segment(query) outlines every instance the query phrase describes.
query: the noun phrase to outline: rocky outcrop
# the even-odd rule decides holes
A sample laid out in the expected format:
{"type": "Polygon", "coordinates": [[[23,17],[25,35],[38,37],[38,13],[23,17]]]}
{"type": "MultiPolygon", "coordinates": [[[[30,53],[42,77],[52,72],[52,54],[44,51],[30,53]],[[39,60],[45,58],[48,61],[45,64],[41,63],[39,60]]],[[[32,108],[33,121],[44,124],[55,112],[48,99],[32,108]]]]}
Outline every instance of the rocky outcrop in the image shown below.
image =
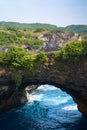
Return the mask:
{"type": "Polygon", "coordinates": [[[63,32],[54,32],[52,33],[47,33],[43,34],[38,37],[39,39],[44,41],[44,43],[41,47],[40,50],[42,50],[46,52],[51,51],[55,51],[60,49],[64,46],[66,45],[64,44],[68,44],[66,43],[77,40],[81,40],[84,39],[82,35],[81,37],[81,35],[77,33],[63,32]]]}
{"type": "MultiPolygon", "coordinates": [[[[17,89],[15,84],[13,82],[12,84],[11,77],[11,73],[8,73],[7,71],[3,71],[2,69],[3,76],[1,73],[0,78],[1,79],[0,82],[0,112],[6,111],[12,108],[17,107],[21,105],[24,105],[28,100],[27,95],[27,91],[28,93],[37,88],[37,84],[36,86],[34,85],[27,86],[25,89],[25,87],[21,89],[17,89]],[[7,73],[7,75],[5,74],[7,73]]],[[[1,69],[0,71],[1,72],[1,69]]]]}
{"type": "Polygon", "coordinates": [[[0,112],[6,111],[14,107],[16,107],[24,104],[25,102],[26,104],[27,99],[26,95],[26,91],[24,89],[20,90],[17,90],[15,86],[13,85],[15,84],[7,84],[7,86],[3,85],[0,85],[0,112]]]}
{"type": "Polygon", "coordinates": [[[64,91],[65,91],[72,96],[73,99],[77,104],[79,111],[83,113],[83,115],[87,116],[87,58],[84,59],[80,64],[76,64],[71,60],[65,60],[59,61],[59,62],[54,60],[54,52],[50,53],[47,53],[47,54],[49,58],[48,62],[39,66],[35,72],[36,73],[23,72],[21,71],[22,78],[22,82],[20,88],[17,90],[16,91],[15,84],[12,82],[11,77],[12,73],[7,70],[5,70],[1,68],[2,71],[0,71],[0,85],[1,83],[0,90],[0,110],[2,110],[8,107],[12,105],[12,106],[16,106],[16,104],[22,104],[25,103],[27,101],[25,97],[24,99],[25,88],[27,85],[31,85],[31,84],[35,85],[46,84],[50,84],[54,85],[64,91]],[[22,103],[21,103],[20,98],[22,101],[22,103]],[[10,105],[9,104],[10,101],[10,105]],[[3,104],[4,102],[4,106],[3,104]]]}

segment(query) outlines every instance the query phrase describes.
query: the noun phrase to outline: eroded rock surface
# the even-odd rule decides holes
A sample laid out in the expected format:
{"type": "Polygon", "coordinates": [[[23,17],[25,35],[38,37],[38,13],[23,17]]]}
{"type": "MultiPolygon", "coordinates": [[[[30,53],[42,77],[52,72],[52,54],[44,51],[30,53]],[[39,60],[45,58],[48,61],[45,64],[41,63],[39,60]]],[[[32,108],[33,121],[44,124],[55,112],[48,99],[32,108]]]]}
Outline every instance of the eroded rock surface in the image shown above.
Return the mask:
{"type": "Polygon", "coordinates": [[[43,34],[38,37],[39,39],[44,41],[44,43],[41,47],[40,50],[42,50],[46,52],[51,51],[55,51],[60,49],[64,47],[65,45],[66,44],[72,41],[79,40],[80,40],[84,39],[82,35],[81,37],[81,35],[77,33],[63,32],[55,32],[51,33],[47,33],[43,34]]]}

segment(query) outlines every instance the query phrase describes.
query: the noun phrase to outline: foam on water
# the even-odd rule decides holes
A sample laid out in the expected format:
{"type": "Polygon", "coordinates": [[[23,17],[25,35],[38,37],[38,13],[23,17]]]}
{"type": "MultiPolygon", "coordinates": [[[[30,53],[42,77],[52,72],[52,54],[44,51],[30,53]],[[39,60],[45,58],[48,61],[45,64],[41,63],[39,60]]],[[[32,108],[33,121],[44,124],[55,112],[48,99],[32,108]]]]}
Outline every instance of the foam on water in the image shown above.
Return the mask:
{"type": "Polygon", "coordinates": [[[77,105],[69,105],[64,107],[61,109],[69,111],[72,110],[77,110],[77,105]]]}
{"type": "Polygon", "coordinates": [[[29,97],[29,101],[41,101],[43,97],[43,94],[36,95],[30,94],[29,97]]]}
{"type": "Polygon", "coordinates": [[[67,101],[71,99],[71,97],[70,96],[66,96],[66,97],[63,95],[58,95],[58,93],[54,93],[54,91],[58,90],[59,94],[61,91],[61,90],[51,85],[41,85],[38,89],[31,93],[30,92],[29,99],[28,101],[31,102],[38,101],[42,101],[44,105],[52,105],[50,106],[59,105],[65,103],[69,102],[67,101]],[[42,95],[41,93],[42,91],[42,95]]]}
{"type": "Polygon", "coordinates": [[[40,85],[42,86],[38,87],[38,90],[49,91],[47,90],[51,91],[49,90],[54,90],[59,89],[51,85],[40,85]]]}

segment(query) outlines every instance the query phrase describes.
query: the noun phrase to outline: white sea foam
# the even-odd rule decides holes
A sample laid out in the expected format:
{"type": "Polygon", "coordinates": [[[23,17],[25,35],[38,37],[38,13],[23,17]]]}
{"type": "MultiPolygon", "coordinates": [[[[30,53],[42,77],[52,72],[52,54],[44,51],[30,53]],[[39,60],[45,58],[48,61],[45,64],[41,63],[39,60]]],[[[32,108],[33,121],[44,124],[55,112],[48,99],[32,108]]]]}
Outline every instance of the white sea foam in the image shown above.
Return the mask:
{"type": "Polygon", "coordinates": [[[42,86],[38,87],[38,90],[49,91],[47,90],[51,91],[49,90],[54,90],[59,89],[51,85],[40,85],[42,86]]]}
{"type": "Polygon", "coordinates": [[[37,101],[41,101],[41,100],[43,96],[43,94],[35,95],[27,93],[26,95],[27,95],[28,102],[33,103],[31,102],[37,101]]]}
{"type": "Polygon", "coordinates": [[[36,89],[40,90],[44,90],[44,86],[42,84],[41,86],[36,89]]]}
{"type": "Polygon", "coordinates": [[[61,109],[69,111],[72,110],[77,110],[77,105],[69,105],[64,107],[61,109]]]}
{"type": "MultiPolygon", "coordinates": [[[[61,95],[62,96],[58,95],[58,96],[53,94],[53,93],[52,91],[52,96],[49,95],[49,92],[47,96],[46,94],[48,92],[45,93],[43,93],[39,94],[41,93],[37,91],[33,91],[32,93],[27,96],[29,96],[29,100],[27,100],[31,103],[35,101],[43,101],[43,104],[48,105],[56,105],[63,104],[68,102],[68,99],[69,101],[71,97],[70,96],[64,97],[61,95]]],[[[59,89],[51,85],[42,85],[37,89],[40,90],[42,91],[40,92],[53,90],[59,89]]],[[[59,91],[61,92],[60,88],[59,91]]]]}
{"type": "Polygon", "coordinates": [[[31,103],[35,101],[42,101],[43,99],[43,104],[48,105],[52,105],[53,106],[65,103],[67,103],[69,98],[63,99],[59,100],[61,99],[55,98],[51,98],[51,99],[47,97],[44,96],[44,94],[34,95],[30,94],[29,96],[29,100],[27,100],[31,103]]]}
{"type": "Polygon", "coordinates": [[[29,101],[30,102],[37,101],[41,101],[43,97],[43,94],[36,95],[30,94],[29,101]]]}

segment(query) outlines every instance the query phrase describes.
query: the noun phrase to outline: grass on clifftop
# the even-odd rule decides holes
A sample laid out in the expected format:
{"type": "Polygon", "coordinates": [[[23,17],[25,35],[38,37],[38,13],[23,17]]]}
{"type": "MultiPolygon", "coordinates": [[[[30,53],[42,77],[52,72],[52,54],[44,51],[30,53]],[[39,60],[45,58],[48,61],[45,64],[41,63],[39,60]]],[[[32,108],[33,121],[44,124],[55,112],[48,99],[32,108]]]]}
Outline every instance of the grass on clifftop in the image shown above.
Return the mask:
{"type": "Polygon", "coordinates": [[[56,60],[65,59],[71,59],[77,63],[78,62],[80,62],[80,58],[82,57],[86,57],[87,55],[87,41],[76,41],[72,42],[68,44],[60,51],[59,51],[55,54],[55,58],[56,60]]]}

